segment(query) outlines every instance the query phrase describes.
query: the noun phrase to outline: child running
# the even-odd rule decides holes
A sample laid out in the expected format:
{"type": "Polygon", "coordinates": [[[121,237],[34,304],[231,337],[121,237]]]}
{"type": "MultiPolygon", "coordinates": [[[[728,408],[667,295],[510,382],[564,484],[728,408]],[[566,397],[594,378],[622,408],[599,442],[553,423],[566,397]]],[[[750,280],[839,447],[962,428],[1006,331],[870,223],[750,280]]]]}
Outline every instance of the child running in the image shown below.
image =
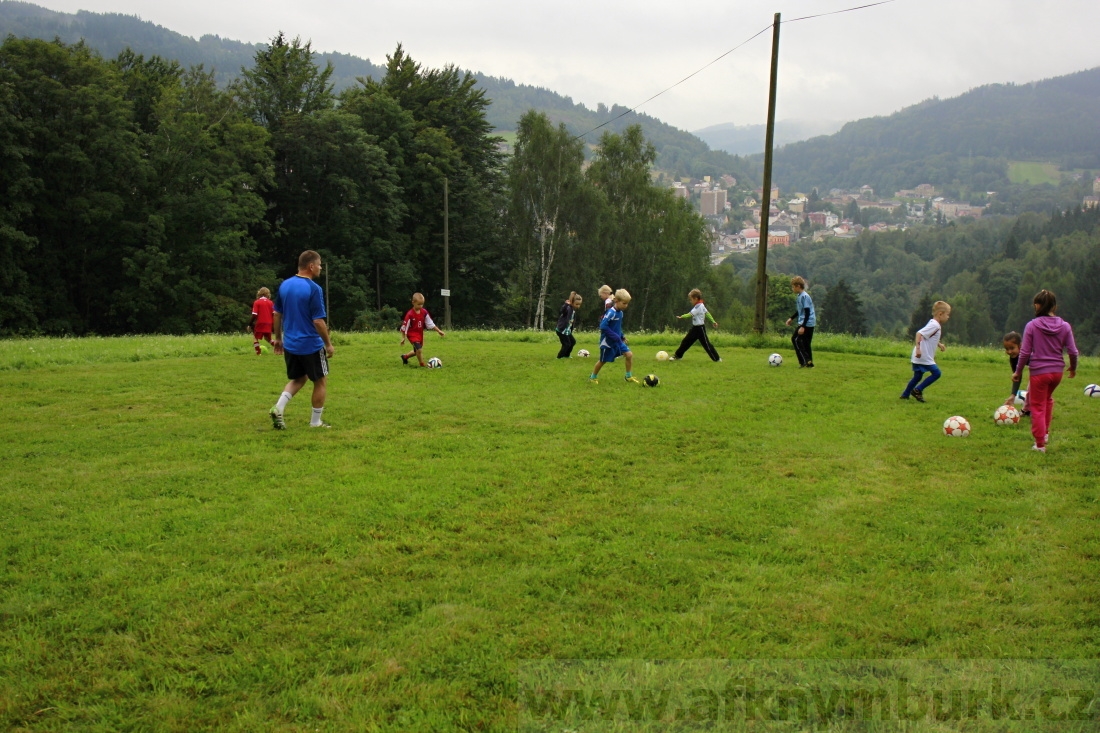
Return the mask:
{"type": "MultiPolygon", "coordinates": [[[[1014,331],[1007,333],[1003,338],[1003,347],[1006,354],[1009,358],[1013,376],[1017,369],[1021,344],[1021,335],[1014,331]]],[[[1006,406],[1013,407],[1016,399],[1020,391],[1021,380],[1014,378],[1012,384],[1012,390],[1010,395],[1005,402],[1006,406]]],[[[1027,394],[1025,391],[1024,405],[1021,411],[1022,416],[1030,416],[1030,412],[1027,400],[1027,394]]]]}
{"type": "Polygon", "coordinates": [[[401,342],[402,346],[408,340],[413,350],[400,356],[406,366],[412,356],[416,357],[421,368],[427,366],[423,358],[422,351],[425,327],[438,333],[442,338],[446,334],[436,326],[427,310],[423,307],[425,300],[421,293],[417,292],[412,295],[412,307],[405,315],[401,328],[403,335],[401,342]]]}
{"type": "Polygon", "coordinates": [[[816,315],[812,300],[806,290],[806,280],[800,276],[795,276],[791,281],[792,291],[796,293],[796,313],[786,320],[786,325],[791,325],[793,319],[798,325],[791,340],[801,368],[814,368],[811,347],[814,329],[816,325],[816,315]]]}
{"type": "Polygon", "coordinates": [[[640,383],[632,374],[632,362],[633,356],[622,333],[623,311],[628,307],[631,300],[631,294],[624,289],[619,289],[614,295],[612,308],[606,311],[601,322],[600,331],[600,357],[589,379],[591,384],[598,384],[598,375],[604,364],[614,362],[619,355],[624,357],[626,368],[625,378],[627,382],[640,383]]]}
{"type": "Polygon", "coordinates": [[[581,305],[584,299],[573,290],[569,297],[564,303],[561,309],[555,330],[561,343],[561,348],[557,356],[558,359],[570,358],[577,339],[572,334],[576,317],[576,311],[581,305]]]}
{"type": "Polygon", "coordinates": [[[1065,367],[1063,351],[1069,354],[1068,378],[1075,378],[1079,352],[1075,344],[1072,328],[1068,323],[1055,315],[1057,307],[1055,294],[1043,288],[1033,300],[1036,317],[1027,324],[1024,331],[1018,362],[1013,377],[1013,381],[1021,381],[1024,366],[1029,368],[1029,381],[1028,398],[1032,415],[1031,430],[1035,440],[1032,450],[1046,453],[1054,402],[1052,394],[1062,380],[1065,367]]]}
{"type": "Polygon", "coordinates": [[[599,288],[598,293],[599,297],[604,301],[604,311],[605,312],[612,308],[614,301],[612,288],[606,284],[599,288]]]}
{"type": "Polygon", "coordinates": [[[935,362],[935,350],[946,351],[946,346],[940,342],[942,331],[942,325],[950,318],[951,306],[943,301],[936,301],[933,305],[933,315],[928,324],[917,332],[911,360],[912,362],[913,376],[901,395],[901,399],[908,399],[911,394],[918,402],[925,403],[923,391],[941,377],[941,371],[935,362]],[[921,382],[921,378],[926,372],[928,376],[921,382]]]}
{"type": "Polygon", "coordinates": [[[274,303],[270,298],[270,292],[268,288],[262,286],[257,293],[257,299],[253,305],[248,330],[254,334],[254,348],[256,355],[261,355],[261,340],[265,340],[270,344],[272,339],[274,303]]]}
{"type": "Polygon", "coordinates": [[[718,324],[705,306],[701,291],[697,289],[693,289],[687,294],[693,306],[689,313],[676,317],[680,319],[691,317],[692,321],[692,328],[685,336],[675,353],[669,360],[680,360],[696,341],[700,342],[704,350],[714,362],[722,361],[707,335],[705,322],[709,322],[714,328],[718,329],[718,324]]]}

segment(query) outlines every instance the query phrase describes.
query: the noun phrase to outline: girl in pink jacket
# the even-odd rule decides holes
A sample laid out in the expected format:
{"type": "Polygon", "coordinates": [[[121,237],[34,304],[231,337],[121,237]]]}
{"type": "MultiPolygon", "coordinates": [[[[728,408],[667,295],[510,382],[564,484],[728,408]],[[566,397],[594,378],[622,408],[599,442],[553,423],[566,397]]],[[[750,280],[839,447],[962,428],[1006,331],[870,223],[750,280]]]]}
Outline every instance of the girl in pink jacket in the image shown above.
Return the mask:
{"type": "Polygon", "coordinates": [[[1045,452],[1048,440],[1054,402],[1052,394],[1062,380],[1064,368],[1063,351],[1069,354],[1069,378],[1075,377],[1079,352],[1075,344],[1072,327],[1055,314],[1057,307],[1055,294],[1044,288],[1034,298],[1035,317],[1025,328],[1018,361],[1013,380],[1020,380],[1024,367],[1029,367],[1029,386],[1028,397],[1032,414],[1031,428],[1035,441],[1032,450],[1045,452]]]}

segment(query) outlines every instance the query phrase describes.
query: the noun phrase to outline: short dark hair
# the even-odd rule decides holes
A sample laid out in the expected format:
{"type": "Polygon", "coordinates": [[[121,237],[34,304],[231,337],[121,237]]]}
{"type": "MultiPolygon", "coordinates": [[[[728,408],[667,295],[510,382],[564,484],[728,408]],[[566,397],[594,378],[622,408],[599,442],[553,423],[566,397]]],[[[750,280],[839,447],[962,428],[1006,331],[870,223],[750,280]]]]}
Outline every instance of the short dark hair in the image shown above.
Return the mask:
{"type": "Polygon", "coordinates": [[[1036,316],[1047,316],[1053,311],[1057,304],[1055,293],[1046,289],[1042,289],[1035,297],[1033,303],[1040,306],[1036,316]]]}
{"type": "Polygon", "coordinates": [[[319,262],[321,258],[318,252],[311,250],[307,250],[302,252],[298,259],[298,269],[301,270],[307,269],[313,262],[319,262]]]}
{"type": "Polygon", "coordinates": [[[1018,345],[1022,345],[1022,337],[1018,332],[1012,331],[1006,334],[1005,334],[1002,340],[1004,342],[1009,342],[1018,345]]]}

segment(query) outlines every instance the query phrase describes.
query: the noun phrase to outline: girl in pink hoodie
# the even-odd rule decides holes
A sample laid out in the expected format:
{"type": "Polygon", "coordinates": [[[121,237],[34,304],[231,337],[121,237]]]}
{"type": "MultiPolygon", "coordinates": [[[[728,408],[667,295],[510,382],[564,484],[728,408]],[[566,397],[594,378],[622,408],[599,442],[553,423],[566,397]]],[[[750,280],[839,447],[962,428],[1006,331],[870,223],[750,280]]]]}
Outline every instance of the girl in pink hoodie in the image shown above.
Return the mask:
{"type": "Polygon", "coordinates": [[[1013,377],[1014,381],[1021,379],[1023,368],[1029,367],[1029,386],[1028,397],[1032,414],[1031,428],[1035,441],[1032,449],[1045,453],[1054,403],[1052,393],[1061,382],[1065,366],[1063,359],[1063,350],[1069,354],[1069,378],[1075,377],[1079,352],[1075,344],[1072,327],[1055,314],[1057,307],[1055,293],[1044,289],[1035,296],[1034,305],[1036,316],[1025,328],[1017,366],[1013,377]]]}

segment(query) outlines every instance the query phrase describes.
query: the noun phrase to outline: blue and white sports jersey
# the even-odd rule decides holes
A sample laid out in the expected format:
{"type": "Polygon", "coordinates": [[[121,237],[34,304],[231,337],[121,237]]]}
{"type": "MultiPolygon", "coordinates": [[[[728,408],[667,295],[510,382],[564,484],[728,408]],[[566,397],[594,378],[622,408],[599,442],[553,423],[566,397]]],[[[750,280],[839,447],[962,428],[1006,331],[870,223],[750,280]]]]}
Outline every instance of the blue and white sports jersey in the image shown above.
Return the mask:
{"type": "Polygon", "coordinates": [[[796,301],[797,321],[797,326],[816,327],[816,315],[812,300],[807,292],[803,291],[798,294],[796,301]],[[807,308],[809,312],[808,318],[805,312],[807,308]]]}
{"type": "Polygon", "coordinates": [[[622,332],[623,312],[615,308],[611,308],[606,311],[602,319],[600,327],[601,333],[601,348],[610,345],[622,344],[622,332]]]}

